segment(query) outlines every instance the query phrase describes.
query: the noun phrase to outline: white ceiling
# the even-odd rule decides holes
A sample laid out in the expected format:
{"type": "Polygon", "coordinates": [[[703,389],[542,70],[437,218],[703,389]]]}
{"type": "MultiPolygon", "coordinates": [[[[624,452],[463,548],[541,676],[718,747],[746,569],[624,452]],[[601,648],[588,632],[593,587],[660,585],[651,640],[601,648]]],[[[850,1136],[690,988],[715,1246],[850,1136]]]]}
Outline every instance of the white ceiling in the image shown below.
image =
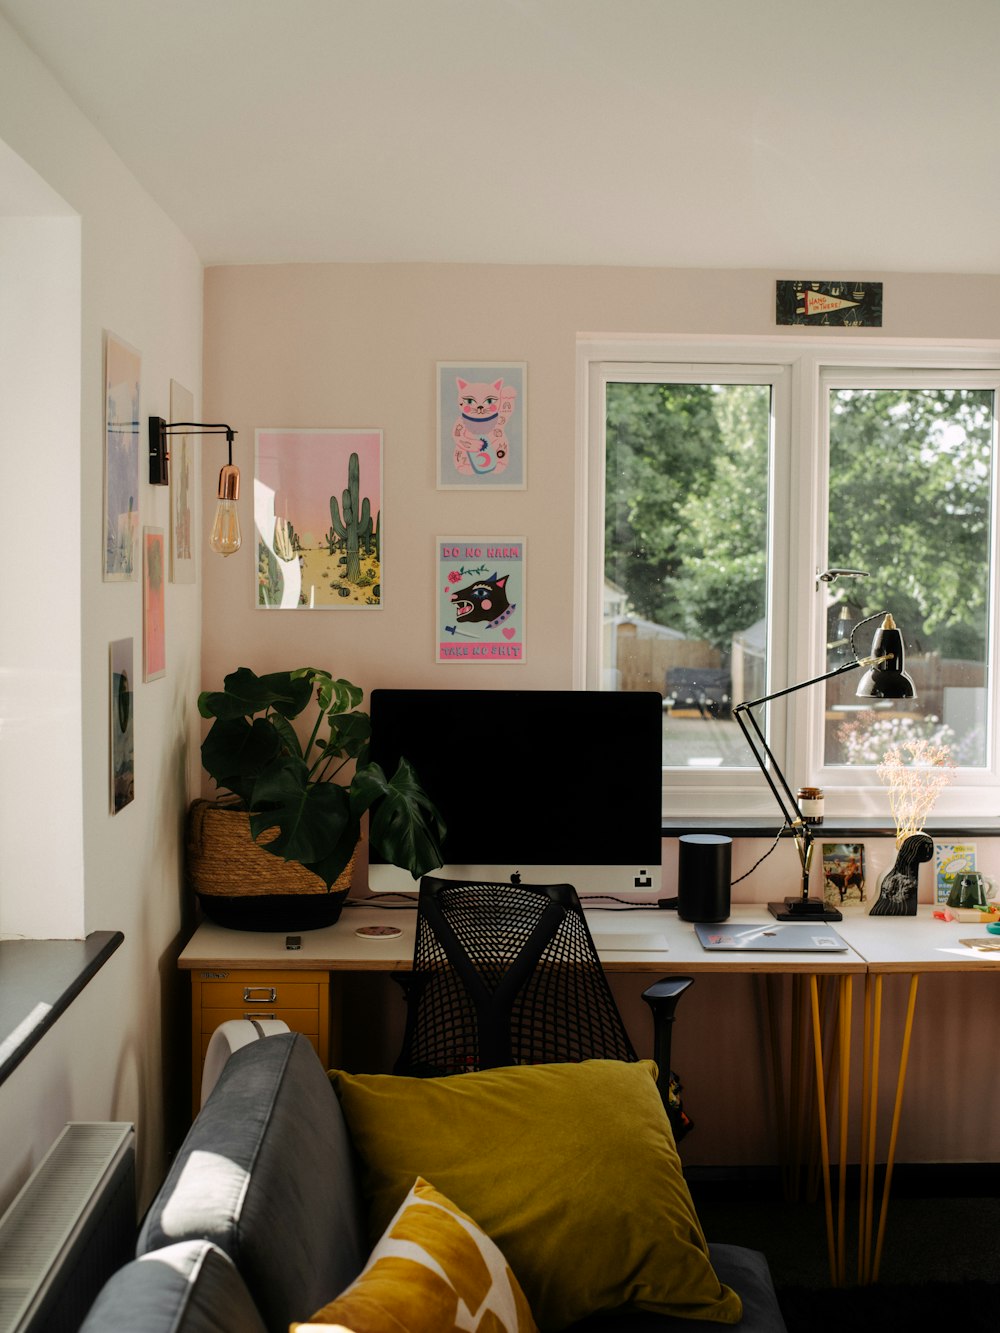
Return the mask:
{"type": "Polygon", "coordinates": [[[773,268],[789,276],[862,275],[880,270],[1000,273],[1000,0],[407,0],[0,0],[0,9],[210,264],[303,261],[445,261],[773,268]]]}

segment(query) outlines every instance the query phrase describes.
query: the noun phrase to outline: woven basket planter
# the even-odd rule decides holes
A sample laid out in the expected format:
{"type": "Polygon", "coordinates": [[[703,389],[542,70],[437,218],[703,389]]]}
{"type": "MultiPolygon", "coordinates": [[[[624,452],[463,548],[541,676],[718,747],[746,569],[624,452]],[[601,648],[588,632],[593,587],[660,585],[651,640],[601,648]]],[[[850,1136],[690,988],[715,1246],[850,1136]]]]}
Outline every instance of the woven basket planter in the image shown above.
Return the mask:
{"type": "MultiPolygon", "coordinates": [[[[207,915],[219,924],[241,930],[296,932],[332,925],[339,917],[350,888],[354,855],[330,891],[322,879],[297,862],[289,862],[264,850],[251,838],[249,813],[205,800],[194,801],[188,814],[186,836],[186,877],[207,915]]],[[[259,841],[266,842],[277,836],[277,829],[265,832],[259,841]]]]}

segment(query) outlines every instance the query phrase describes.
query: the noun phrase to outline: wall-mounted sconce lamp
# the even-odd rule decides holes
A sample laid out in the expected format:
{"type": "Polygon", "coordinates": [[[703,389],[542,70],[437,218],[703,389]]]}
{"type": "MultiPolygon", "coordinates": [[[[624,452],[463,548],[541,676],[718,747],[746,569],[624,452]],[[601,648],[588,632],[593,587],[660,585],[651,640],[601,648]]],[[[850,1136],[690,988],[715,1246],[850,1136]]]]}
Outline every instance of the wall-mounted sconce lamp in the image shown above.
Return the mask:
{"type": "Polygon", "coordinates": [[[225,556],[235,553],[242,544],[236,502],[239,496],[239,469],[233,465],[232,448],[235,432],[227,423],[168,422],[152,415],[149,419],[149,480],[152,485],[167,485],[169,478],[169,453],[166,436],[171,433],[210,435],[225,435],[228,443],[228,462],[220,471],[217,495],[217,504],[210,537],[210,546],[217,553],[225,556]]]}

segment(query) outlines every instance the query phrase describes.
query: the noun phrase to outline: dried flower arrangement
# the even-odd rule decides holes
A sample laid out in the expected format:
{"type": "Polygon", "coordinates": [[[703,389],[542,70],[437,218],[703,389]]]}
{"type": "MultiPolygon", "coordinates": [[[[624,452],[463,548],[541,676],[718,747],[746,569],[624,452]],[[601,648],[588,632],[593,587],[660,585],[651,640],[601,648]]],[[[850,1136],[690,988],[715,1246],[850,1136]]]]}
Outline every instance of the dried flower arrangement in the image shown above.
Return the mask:
{"type": "Polygon", "coordinates": [[[950,746],[919,737],[906,740],[887,749],[876,768],[877,776],[888,788],[890,809],[896,825],[896,847],[901,848],[906,838],[922,831],[940,791],[955,778],[955,764],[950,746]]]}

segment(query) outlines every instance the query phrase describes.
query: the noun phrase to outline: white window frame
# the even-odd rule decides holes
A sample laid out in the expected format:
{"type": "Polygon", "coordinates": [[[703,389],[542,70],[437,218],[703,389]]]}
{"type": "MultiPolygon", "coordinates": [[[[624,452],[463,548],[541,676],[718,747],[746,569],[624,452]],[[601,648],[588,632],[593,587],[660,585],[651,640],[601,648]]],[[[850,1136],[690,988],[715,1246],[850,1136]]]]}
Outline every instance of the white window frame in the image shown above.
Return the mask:
{"type": "MultiPolygon", "coordinates": [[[[827,531],[828,385],[890,383],[994,388],[1000,413],[1000,342],[886,341],[875,337],[816,337],[579,339],[577,347],[577,444],[574,683],[579,688],[599,688],[604,548],[605,386],[616,379],[658,381],[667,376],[680,382],[762,382],[752,375],[765,372],[774,384],[768,565],[768,692],[814,677],[826,669],[824,618],[817,611],[817,574],[824,566],[827,531]]],[[[770,704],[768,740],[792,787],[811,781],[825,788],[827,815],[845,818],[887,814],[886,794],[874,771],[823,765],[822,710],[823,686],[817,685],[770,704]]],[[[664,771],[663,811],[665,816],[775,817],[778,809],[757,768],[664,771]]],[[[989,729],[986,767],[962,770],[938,798],[934,816],[984,817],[1000,813],[1000,704],[996,656],[1000,648],[1000,599],[993,593],[989,631],[989,729]]],[[[994,451],[991,543],[993,588],[1000,586],[1000,554],[996,497],[1000,459],[994,451]]]]}

